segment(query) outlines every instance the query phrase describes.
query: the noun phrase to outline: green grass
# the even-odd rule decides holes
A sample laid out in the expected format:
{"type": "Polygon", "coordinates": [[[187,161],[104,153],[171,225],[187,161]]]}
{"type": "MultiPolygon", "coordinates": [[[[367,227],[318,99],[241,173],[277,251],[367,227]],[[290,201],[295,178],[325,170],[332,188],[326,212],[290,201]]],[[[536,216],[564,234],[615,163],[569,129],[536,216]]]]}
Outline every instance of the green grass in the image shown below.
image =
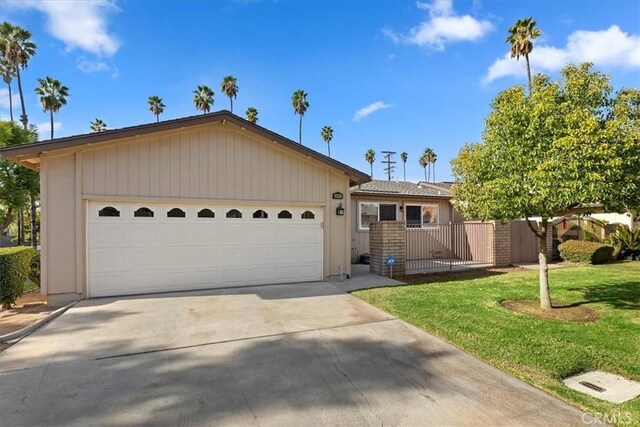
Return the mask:
{"type": "Polygon", "coordinates": [[[24,292],[27,292],[39,288],[39,285],[33,282],[29,279],[27,279],[24,284],[24,292]]]}
{"type": "Polygon", "coordinates": [[[538,272],[526,270],[491,275],[479,273],[477,278],[462,278],[409,286],[381,288],[352,292],[358,297],[479,357],[505,371],[591,413],[610,414],[630,412],[634,424],[640,425],[640,397],[617,406],[568,389],[560,380],[573,374],[597,369],[622,375],[631,379],[640,380],[640,262],[625,262],[595,266],[571,267],[550,270],[549,275],[552,301],[568,303],[584,302],[583,306],[596,310],[601,318],[594,323],[574,323],[541,319],[513,312],[502,307],[500,301],[515,299],[538,299],[538,272]]]}

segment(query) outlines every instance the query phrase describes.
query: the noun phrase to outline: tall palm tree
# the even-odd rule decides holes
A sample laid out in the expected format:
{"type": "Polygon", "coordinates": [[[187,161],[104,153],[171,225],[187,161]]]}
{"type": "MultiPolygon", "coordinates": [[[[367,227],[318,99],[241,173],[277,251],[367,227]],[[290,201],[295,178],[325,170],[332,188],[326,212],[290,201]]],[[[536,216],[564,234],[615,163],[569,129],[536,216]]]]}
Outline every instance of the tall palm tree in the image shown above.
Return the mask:
{"type": "Polygon", "coordinates": [[[518,61],[520,56],[524,56],[526,62],[528,81],[529,96],[531,96],[532,86],[532,81],[529,56],[533,49],[533,45],[532,40],[539,37],[541,34],[540,29],[536,27],[536,21],[531,18],[520,19],[508,30],[509,35],[505,41],[511,45],[511,58],[515,57],[518,61]]]}
{"type": "Polygon", "coordinates": [[[233,99],[235,99],[239,90],[237,83],[237,79],[230,75],[225,77],[224,76],[221,86],[221,90],[225,95],[229,97],[230,101],[230,110],[233,114],[233,99]]]}
{"type": "Polygon", "coordinates": [[[372,149],[368,149],[365,154],[365,160],[370,164],[371,172],[371,177],[373,180],[373,164],[375,161],[375,156],[376,154],[374,150],[372,149]]]}
{"type": "Polygon", "coordinates": [[[194,95],[193,101],[195,105],[196,109],[203,111],[203,113],[209,113],[210,109],[214,102],[214,91],[206,85],[198,85],[196,90],[193,91],[194,95]]]}
{"type": "Polygon", "coordinates": [[[423,153],[423,155],[419,157],[418,161],[421,168],[422,167],[424,169],[425,175],[425,182],[428,182],[427,173],[427,166],[431,163],[428,161],[428,157],[426,153],[423,153]]]}
{"type": "Polygon", "coordinates": [[[425,149],[422,156],[423,157],[425,162],[426,162],[426,167],[428,168],[428,172],[426,175],[426,182],[429,182],[431,175],[431,171],[432,159],[435,153],[434,153],[433,149],[429,148],[425,148],[425,149]]]}
{"type": "Polygon", "coordinates": [[[299,143],[302,144],[302,120],[304,115],[310,104],[307,100],[308,94],[301,90],[296,90],[292,96],[292,104],[295,114],[300,114],[299,127],[299,143]]]}
{"type": "Polygon", "coordinates": [[[431,156],[432,172],[433,176],[433,180],[434,184],[436,182],[435,165],[435,164],[437,160],[437,155],[434,151],[433,153],[432,151],[431,156]]]}
{"type": "Polygon", "coordinates": [[[331,126],[324,126],[321,131],[321,135],[323,139],[327,144],[328,150],[328,156],[331,157],[330,148],[330,143],[333,137],[333,130],[331,126]]]}
{"type": "Polygon", "coordinates": [[[401,160],[403,163],[403,170],[404,180],[406,183],[406,163],[408,159],[408,153],[406,152],[402,152],[400,155],[401,160]]]}
{"type": "Polygon", "coordinates": [[[156,122],[159,122],[159,115],[163,113],[166,106],[162,103],[162,98],[158,96],[150,96],[148,99],[147,104],[148,102],[149,109],[156,117],[156,122]]]}
{"type": "Polygon", "coordinates": [[[91,132],[95,133],[102,132],[106,130],[107,130],[107,126],[105,122],[99,118],[95,118],[90,124],[90,128],[91,132]]]}
{"type": "Polygon", "coordinates": [[[258,111],[256,108],[252,107],[248,107],[246,111],[246,120],[254,124],[258,122],[258,111]]]}
{"type": "Polygon", "coordinates": [[[2,76],[2,80],[7,84],[8,90],[10,121],[14,123],[13,110],[12,88],[11,84],[13,77],[16,75],[14,66],[4,59],[0,59],[0,75],[2,76]]]}
{"type": "Polygon", "coordinates": [[[39,87],[35,88],[35,93],[40,96],[40,101],[44,111],[49,111],[50,115],[51,135],[52,140],[54,137],[54,127],[53,114],[59,111],[59,109],[67,104],[68,88],[59,81],[48,76],[44,79],[38,79],[39,87]]]}
{"type": "Polygon", "coordinates": [[[25,130],[28,129],[28,120],[22,87],[20,70],[27,68],[29,60],[35,55],[36,49],[36,45],[31,40],[31,33],[18,26],[15,26],[5,21],[0,26],[0,57],[13,66],[16,74],[21,104],[22,113],[20,119],[25,130]]]}

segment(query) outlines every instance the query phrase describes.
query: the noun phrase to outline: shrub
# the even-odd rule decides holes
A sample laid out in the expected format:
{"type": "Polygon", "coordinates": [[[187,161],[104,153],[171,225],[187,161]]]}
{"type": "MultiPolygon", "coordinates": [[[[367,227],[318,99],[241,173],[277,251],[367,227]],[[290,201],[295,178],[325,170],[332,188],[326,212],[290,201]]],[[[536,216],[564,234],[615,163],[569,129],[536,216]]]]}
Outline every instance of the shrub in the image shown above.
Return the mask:
{"type": "Polygon", "coordinates": [[[635,230],[630,230],[628,226],[617,226],[615,233],[610,234],[607,238],[607,242],[614,247],[616,255],[618,259],[624,259],[630,256],[634,261],[640,257],[640,228],[636,228],[635,230]]]}
{"type": "Polygon", "coordinates": [[[9,248],[0,248],[0,302],[3,308],[10,308],[13,303],[23,294],[25,281],[29,274],[31,260],[34,252],[32,248],[28,247],[11,247],[9,248]]]}
{"type": "Polygon", "coordinates": [[[29,278],[33,282],[40,286],[41,282],[41,265],[40,252],[36,250],[33,250],[33,254],[30,265],[29,278]]]}
{"type": "Polygon", "coordinates": [[[600,243],[575,240],[569,240],[559,245],[558,247],[561,258],[566,261],[581,263],[600,264],[606,263],[611,259],[614,249],[615,248],[600,243]]]}

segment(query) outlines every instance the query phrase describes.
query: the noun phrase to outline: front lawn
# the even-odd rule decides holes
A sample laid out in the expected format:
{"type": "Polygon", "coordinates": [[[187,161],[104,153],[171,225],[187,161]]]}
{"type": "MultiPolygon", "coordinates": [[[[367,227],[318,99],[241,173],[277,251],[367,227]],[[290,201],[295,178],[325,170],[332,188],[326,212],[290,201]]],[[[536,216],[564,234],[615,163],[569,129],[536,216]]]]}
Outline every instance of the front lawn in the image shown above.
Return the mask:
{"type": "Polygon", "coordinates": [[[353,292],[356,296],[477,356],[505,371],[555,395],[591,413],[609,414],[630,412],[634,423],[640,425],[640,397],[621,405],[610,404],[566,388],[560,381],[567,376],[596,369],[619,374],[631,379],[640,380],[640,262],[624,262],[597,266],[571,267],[549,270],[551,296],[554,303],[575,303],[595,310],[600,317],[596,322],[581,323],[546,320],[514,312],[501,306],[501,301],[536,299],[538,294],[538,272],[530,270],[514,270],[510,272],[478,273],[476,277],[451,278],[436,277],[437,281],[418,285],[372,289],[353,292]]]}

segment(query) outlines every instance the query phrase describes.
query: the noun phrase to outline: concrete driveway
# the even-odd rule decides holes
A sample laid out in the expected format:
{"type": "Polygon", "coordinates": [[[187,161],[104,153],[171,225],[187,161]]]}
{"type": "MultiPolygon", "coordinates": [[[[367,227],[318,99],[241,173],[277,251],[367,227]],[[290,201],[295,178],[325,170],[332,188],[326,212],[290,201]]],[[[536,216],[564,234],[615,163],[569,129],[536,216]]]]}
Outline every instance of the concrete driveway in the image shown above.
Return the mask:
{"type": "Polygon", "coordinates": [[[69,425],[232,425],[409,425],[583,425],[580,411],[369,305],[325,282],[119,298],[85,300],[40,330],[0,354],[0,410],[3,426],[69,425]]]}

